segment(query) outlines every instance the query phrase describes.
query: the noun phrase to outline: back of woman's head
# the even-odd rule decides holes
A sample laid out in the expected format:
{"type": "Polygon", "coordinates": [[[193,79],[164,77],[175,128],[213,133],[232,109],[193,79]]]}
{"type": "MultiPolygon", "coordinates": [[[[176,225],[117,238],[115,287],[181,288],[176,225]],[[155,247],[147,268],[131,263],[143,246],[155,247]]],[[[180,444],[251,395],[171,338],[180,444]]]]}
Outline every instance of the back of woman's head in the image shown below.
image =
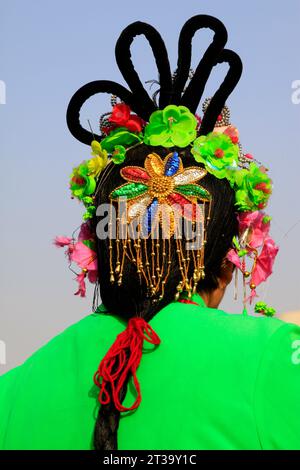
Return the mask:
{"type": "MultiPolygon", "coordinates": [[[[142,316],[148,320],[158,311],[174,299],[181,275],[179,262],[176,253],[177,246],[174,235],[171,240],[171,260],[170,273],[165,285],[163,298],[158,302],[154,302],[148,294],[148,288],[144,277],[139,275],[136,265],[128,261],[124,263],[122,283],[111,283],[110,243],[109,237],[103,238],[97,237],[97,251],[99,266],[99,279],[101,299],[109,312],[125,318],[129,318],[137,315],[142,316]]],[[[198,291],[210,291],[217,288],[221,265],[231,245],[233,236],[237,233],[237,220],[234,204],[234,193],[226,179],[221,180],[208,173],[201,180],[201,186],[211,194],[211,209],[210,218],[207,222],[206,244],[204,254],[205,277],[198,284],[198,291]]],[[[153,152],[163,158],[170,154],[170,150],[162,147],[151,147],[141,144],[126,152],[126,161],[121,165],[112,165],[101,177],[96,193],[96,206],[110,203],[110,193],[125,182],[120,172],[123,167],[134,166],[144,167],[144,163],[147,156],[153,152]]],[[[177,150],[182,160],[184,168],[195,167],[195,159],[191,154],[189,148],[181,149],[172,148],[172,152],[177,150]]],[[[160,257],[165,256],[163,243],[156,243],[160,257]]],[[[104,214],[96,218],[97,224],[108,214],[104,214]]],[[[148,254],[150,260],[152,248],[149,243],[148,254]]]]}
{"type": "MultiPolygon", "coordinates": [[[[151,243],[145,244],[146,254],[146,259],[150,259],[153,251],[159,259],[168,259],[170,265],[164,287],[163,295],[158,299],[150,295],[146,277],[141,276],[135,263],[127,259],[123,266],[122,282],[111,282],[111,276],[114,276],[111,258],[112,247],[110,237],[96,237],[99,272],[99,279],[101,299],[109,313],[117,315],[127,320],[137,316],[148,321],[166,305],[173,301],[182,275],[180,263],[177,254],[178,246],[174,234],[169,241],[170,256],[167,257],[165,245],[159,237],[155,242],[154,249],[151,243]]],[[[204,215],[207,220],[206,229],[206,242],[204,252],[204,261],[205,277],[200,280],[197,288],[198,292],[205,291],[212,291],[218,287],[218,278],[220,274],[222,262],[231,246],[233,236],[237,233],[237,219],[234,206],[235,196],[227,179],[220,180],[207,172],[201,180],[201,186],[209,192],[211,198],[210,213],[204,215]]],[[[152,147],[141,144],[127,151],[126,160],[122,165],[109,165],[101,177],[96,192],[95,206],[99,207],[110,204],[112,191],[124,184],[124,179],[121,174],[122,168],[130,166],[144,167],[145,160],[149,154],[157,153],[163,160],[170,153],[170,149],[159,147],[152,147]]],[[[96,449],[112,450],[117,448],[117,433],[120,415],[113,402],[102,404],[97,419],[94,436],[94,444],[96,449]]],[[[181,149],[172,148],[172,152],[177,151],[182,161],[184,169],[196,166],[195,159],[191,154],[189,148],[181,149]]],[[[95,218],[95,229],[97,233],[97,225],[107,219],[107,211],[100,211],[102,215],[95,218]]],[[[120,401],[125,398],[129,376],[120,393],[120,401]]],[[[191,266],[188,276],[194,275],[191,266]]],[[[108,234],[110,228],[106,226],[108,234]]]]}
{"type": "MultiPolygon", "coordinates": [[[[172,77],[167,50],[159,33],[150,25],[140,22],[129,25],[121,34],[116,45],[116,59],[121,72],[130,89],[110,80],[96,80],[85,85],[74,94],[68,106],[67,119],[69,130],[79,141],[92,146],[93,160],[73,170],[71,189],[74,196],[79,197],[87,207],[86,218],[93,217],[92,223],[96,237],[96,255],[94,249],[94,239],[89,237],[82,248],[93,246],[92,255],[88,249],[87,261],[78,277],[80,295],[85,295],[84,277],[95,280],[98,274],[101,299],[109,314],[117,315],[127,321],[126,330],[120,334],[101,362],[94,379],[100,390],[99,400],[101,404],[95,428],[94,448],[108,450],[117,449],[117,433],[121,411],[129,411],[122,405],[130,376],[134,375],[134,385],[138,384],[135,372],[142,354],[143,342],[149,332],[153,331],[148,323],[162,308],[180,297],[185,292],[190,298],[195,291],[203,296],[222,292],[221,280],[226,256],[239,229],[236,210],[253,212],[264,208],[271,192],[271,180],[252,160],[251,155],[243,154],[237,129],[230,124],[229,111],[225,104],[242,75],[242,62],[236,53],[225,48],[227,37],[226,28],[219,20],[208,15],[197,15],[185,22],[179,37],[177,71],[172,77]],[[159,89],[156,94],[157,102],[148,95],[133,66],[130,49],[134,38],[140,34],[144,35],[151,46],[159,72],[159,89]],[[96,135],[81,126],[80,111],[84,103],[97,93],[112,93],[113,111],[100,117],[101,135],[96,135]],[[207,81],[214,66],[227,62],[229,69],[221,85],[212,98],[204,101],[201,119],[196,113],[207,81]],[[201,59],[194,73],[190,74],[193,37],[197,31],[208,28],[214,32],[213,40],[201,59]],[[196,237],[196,248],[187,248],[189,233],[174,230],[178,215],[182,226],[188,221],[196,237]],[[140,219],[137,239],[128,235],[137,213],[140,219]],[[139,359],[132,368],[132,339],[139,344],[139,359]],[[128,217],[120,216],[119,203],[125,194],[128,217]],[[163,232],[164,215],[170,215],[167,238],[163,232]],[[125,219],[126,237],[121,236],[117,224],[125,219]],[[149,228],[154,222],[158,227],[155,238],[149,228]],[[149,236],[138,237],[145,225],[149,236]],[[116,232],[112,219],[115,210],[116,232]],[[159,212],[162,205],[166,206],[166,212],[159,212]],[[155,147],[158,143],[167,147],[155,147]],[[118,164],[124,156],[124,163],[118,164]]],[[[59,246],[69,245],[69,256],[74,248],[70,240],[57,240],[59,246]]],[[[250,287],[254,296],[256,284],[254,280],[250,287]]],[[[141,401],[137,400],[130,409],[135,409],[141,401]]],[[[153,344],[160,344],[157,335],[153,344]]]]}

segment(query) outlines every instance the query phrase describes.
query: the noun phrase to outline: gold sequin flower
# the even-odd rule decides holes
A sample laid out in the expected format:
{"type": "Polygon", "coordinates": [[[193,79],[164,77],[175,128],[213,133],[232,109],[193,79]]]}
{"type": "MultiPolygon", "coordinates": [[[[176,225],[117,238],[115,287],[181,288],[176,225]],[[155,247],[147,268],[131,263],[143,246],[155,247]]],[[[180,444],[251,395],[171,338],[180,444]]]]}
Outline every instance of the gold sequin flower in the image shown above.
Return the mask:
{"type": "Polygon", "coordinates": [[[200,185],[195,184],[195,182],[202,179],[207,173],[205,169],[198,167],[193,167],[183,168],[182,161],[177,152],[172,152],[162,160],[160,156],[154,153],[148,155],[145,160],[144,168],[136,166],[127,166],[121,170],[121,175],[127,182],[110,193],[111,200],[115,201],[121,198],[126,198],[127,206],[127,215],[129,223],[138,216],[143,218],[143,227],[149,235],[152,229],[152,224],[157,214],[160,214],[159,220],[162,221],[161,214],[167,211],[171,225],[170,231],[174,232],[174,217],[179,214],[190,221],[195,221],[197,214],[197,201],[201,201],[206,202],[210,200],[210,193],[200,185]]]}

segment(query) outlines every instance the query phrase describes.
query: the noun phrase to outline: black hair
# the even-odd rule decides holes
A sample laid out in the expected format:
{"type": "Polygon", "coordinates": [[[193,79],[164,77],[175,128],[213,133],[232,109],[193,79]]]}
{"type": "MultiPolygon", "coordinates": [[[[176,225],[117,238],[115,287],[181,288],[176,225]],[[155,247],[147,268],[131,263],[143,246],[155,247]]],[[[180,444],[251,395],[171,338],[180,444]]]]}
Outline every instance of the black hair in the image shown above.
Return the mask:
{"type": "MultiPolygon", "coordinates": [[[[179,35],[177,71],[173,80],[167,51],[161,36],[152,26],[142,22],[131,23],[121,34],[115,49],[117,64],[129,88],[109,80],[96,80],[81,87],[71,98],[67,112],[67,123],[70,131],[75,138],[89,146],[93,138],[100,142],[103,136],[97,135],[82,127],[80,120],[80,109],[89,98],[98,93],[107,93],[115,95],[124,102],[141,118],[147,122],[152,112],[158,108],[162,109],[169,104],[187,106],[191,112],[195,113],[212,70],[217,64],[227,63],[230,67],[222,83],[211,99],[200,126],[198,135],[206,135],[213,130],[227,99],[239,81],[242,71],[242,63],[238,55],[225,47],[227,40],[227,31],[222,22],[210,15],[197,15],[187,20],[179,35]],[[160,89],[158,106],[147,94],[133,65],[131,57],[131,45],[136,35],[144,35],[151,47],[158,69],[160,89]],[[191,66],[192,40],[196,32],[207,27],[214,32],[213,39],[200,61],[190,82],[186,87],[191,66]]],[[[127,263],[123,277],[123,284],[119,286],[109,283],[110,274],[108,241],[98,239],[97,244],[100,290],[102,300],[109,312],[127,319],[138,314],[148,321],[162,308],[174,298],[174,292],[180,278],[179,268],[175,256],[172,259],[172,269],[162,302],[156,305],[147,298],[146,287],[142,284],[136,289],[139,279],[134,266],[127,263]]],[[[237,220],[234,207],[234,194],[227,180],[219,180],[208,173],[201,183],[210,193],[213,199],[211,218],[207,233],[207,243],[205,251],[205,264],[206,278],[200,282],[199,288],[206,291],[215,289],[218,283],[217,278],[220,272],[222,261],[231,244],[233,235],[237,234],[237,220]]],[[[96,449],[112,450],[117,448],[117,432],[120,415],[111,403],[100,408],[95,428],[94,443],[96,449]]],[[[109,201],[109,193],[124,182],[120,175],[120,166],[116,165],[102,186],[103,178],[98,182],[96,205],[109,201]]],[[[147,154],[154,151],[164,157],[171,149],[157,148],[149,148],[143,144],[127,152],[126,164],[142,164],[147,154]]],[[[178,149],[184,156],[184,165],[195,164],[189,150],[178,149]]],[[[127,385],[121,392],[125,397],[127,385]]]]}
{"type": "MultiPolygon", "coordinates": [[[[97,251],[99,270],[99,280],[101,300],[110,314],[117,315],[127,321],[137,315],[149,321],[165,306],[174,300],[178,283],[180,279],[180,271],[176,255],[175,242],[172,238],[171,274],[166,284],[163,300],[155,305],[147,296],[146,282],[141,281],[137,273],[136,266],[132,263],[125,263],[122,285],[110,284],[109,241],[97,238],[97,251]]],[[[211,218],[207,227],[207,243],[205,249],[205,277],[199,284],[199,291],[210,291],[217,288],[222,262],[231,245],[233,236],[237,234],[237,219],[234,205],[235,195],[226,179],[221,180],[208,173],[201,181],[201,185],[208,190],[212,197],[211,218]]],[[[184,149],[168,149],[161,147],[150,147],[142,144],[126,152],[126,161],[121,165],[115,165],[110,169],[109,177],[103,176],[97,185],[95,206],[105,203],[109,203],[109,195],[112,190],[124,183],[120,170],[124,166],[131,165],[144,166],[144,162],[147,155],[154,152],[164,158],[171,151],[177,150],[180,154],[185,168],[189,166],[195,166],[195,161],[188,148],[184,149]]],[[[120,415],[112,403],[100,407],[95,427],[94,440],[95,449],[110,450],[117,449],[117,433],[120,415]]],[[[122,400],[126,396],[127,384],[122,391],[122,400]]],[[[94,221],[95,227],[101,218],[96,217],[94,221]]]]}
{"type": "Polygon", "coordinates": [[[214,67],[219,64],[224,63],[229,64],[229,69],[223,81],[211,100],[199,129],[199,135],[205,135],[213,130],[218,116],[221,112],[227,100],[239,81],[242,73],[242,63],[240,57],[233,51],[225,48],[227,40],[227,30],[221,21],[209,15],[196,15],[188,20],[184,25],[179,35],[177,68],[174,80],[172,78],[167,50],[161,35],[154,27],[146,23],[138,21],[131,24],[122,32],[116,44],[115,54],[118,67],[128,85],[129,89],[111,80],[96,80],[81,87],[71,98],[67,111],[67,124],[70,131],[75,138],[89,146],[93,139],[101,141],[102,137],[82,127],[80,120],[80,110],[85,102],[95,94],[104,93],[115,95],[128,105],[141,118],[148,122],[150,116],[157,108],[155,103],[146,92],[134,67],[131,56],[131,46],[135,36],[144,35],[151,47],[158,70],[160,88],[158,109],[162,109],[170,104],[187,106],[191,112],[195,113],[200,102],[206,84],[214,67]],[[197,31],[206,28],[212,30],[214,34],[213,39],[200,61],[190,82],[185,88],[188,79],[191,66],[192,48],[192,40],[197,31]]]}

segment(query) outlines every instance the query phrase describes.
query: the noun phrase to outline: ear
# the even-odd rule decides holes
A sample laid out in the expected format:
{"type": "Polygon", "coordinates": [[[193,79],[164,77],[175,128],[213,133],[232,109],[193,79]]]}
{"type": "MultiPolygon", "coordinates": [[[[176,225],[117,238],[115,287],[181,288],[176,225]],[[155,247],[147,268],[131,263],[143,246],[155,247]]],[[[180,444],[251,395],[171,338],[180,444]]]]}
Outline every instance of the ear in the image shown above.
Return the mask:
{"type": "Polygon", "coordinates": [[[224,289],[231,283],[235,266],[230,261],[225,258],[222,263],[221,267],[220,274],[218,277],[219,283],[219,288],[224,289]]]}

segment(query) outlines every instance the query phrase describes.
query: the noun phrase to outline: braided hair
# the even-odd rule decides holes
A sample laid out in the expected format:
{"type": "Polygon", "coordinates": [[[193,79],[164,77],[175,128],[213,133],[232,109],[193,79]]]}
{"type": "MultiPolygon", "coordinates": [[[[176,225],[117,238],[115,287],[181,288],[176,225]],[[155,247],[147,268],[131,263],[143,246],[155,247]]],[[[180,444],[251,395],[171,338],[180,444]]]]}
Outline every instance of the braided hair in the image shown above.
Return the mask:
{"type": "MultiPolygon", "coordinates": [[[[180,268],[175,254],[176,250],[175,241],[171,239],[171,274],[165,287],[164,297],[159,304],[153,304],[147,296],[147,288],[145,280],[139,278],[135,266],[130,263],[126,263],[122,285],[111,284],[109,280],[110,276],[109,253],[109,241],[97,238],[97,252],[99,267],[99,281],[101,298],[109,314],[117,315],[127,321],[131,318],[138,316],[143,318],[148,322],[165,306],[173,300],[180,277],[180,268]]],[[[211,219],[207,229],[207,244],[205,250],[205,278],[199,284],[199,291],[212,291],[218,287],[218,278],[220,274],[222,262],[231,246],[233,236],[237,234],[238,227],[234,204],[235,196],[227,180],[220,180],[208,173],[201,181],[202,186],[209,191],[212,197],[211,219]]],[[[151,152],[155,152],[164,157],[171,151],[162,147],[149,147],[143,144],[128,151],[126,158],[126,164],[116,166],[112,169],[106,182],[102,186],[100,178],[97,194],[96,206],[109,202],[109,193],[123,182],[120,172],[123,165],[142,165],[147,155],[151,152]]],[[[96,422],[94,436],[94,447],[99,450],[112,450],[117,449],[117,434],[120,417],[120,413],[111,401],[108,405],[101,405],[96,422]]],[[[184,149],[178,149],[186,166],[194,165],[195,161],[188,148],[184,149]]],[[[125,398],[129,376],[121,391],[121,401],[125,398]]],[[[95,224],[99,222],[102,218],[96,217],[95,224]]],[[[162,256],[162,247],[158,256],[162,256]]],[[[152,256],[149,247],[148,256],[152,256]]]]}
{"type": "MultiPolygon", "coordinates": [[[[207,82],[214,67],[218,64],[225,63],[229,64],[229,69],[222,83],[210,101],[200,126],[199,135],[205,135],[212,131],[227,99],[239,81],[242,71],[242,62],[236,53],[226,48],[227,32],[222,22],[210,15],[196,15],[187,21],[180,32],[178,46],[178,57],[176,73],[172,76],[168,55],[164,42],[159,33],[151,25],[141,22],[136,22],[128,26],[121,34],[116,44],[115,52],[117,64],[129,88],[109,80],[96,80],[81,87],[71,98],[67,111],[67,125],[73,136],[82,143],[89,145],[95,139],[101,142],[103,136],[94,134],[80,124],[80,111],[84,103],[95,94],[104,93],[115,95],[143,120],[147,122],[154,111],[165,107],[170,104],[186,106],[194,114],[200,102],[207,82]],[[136,35],[144,35],[152,49],[159,75],[159,96],[157,104],[146,92],[132,62],[131,55],[131,45],[136,35]],[[192,40],[197,31],[206,28],[212,30],[214,34],[212,41],[198,64],[193,77],[188,84],[192,53],[192,40]]],[[[109,283],[110,273],[108,240],[97,239],[97,255],[100,268],[99,281],[101,298],[110,314],[122,316],[126,321],[137,315],[148,321],[173,299],[180,276],[180,271],[173,247],[170,273],[163,298],[158,304],[153,304],[146,294],[146,285],[141,282],[134,266],[128,262],[125,268],[122,286],[109,283]]],[[[208,190],[212,198],[211,220],[208,226],[205,253],[205,270],[206,276],[199,285],[200,290],[207,291],[216,289],[223,259],[231,245],[232,238],[237,232],[237,220],[234,207],[234,194],[228,182],[207,174],[200,183],[208,190]]],[[[94,444],[95,449],[111,450],[117,449],[117,436],[120,414],[112,402],[100,407],[95,427],[94,444]]],[[[109,202],[109,193],[123,182],[119,172],[122,165],[117,165],[111,172],[102,186],[102,177],[98,182],[95,205],[109,202]]],[[[126,155],[126,165],[142,165],[148,153],[155,152],[164,157],[171,149],[148,147],[143,144],[128,151],[126,155]]],[[[185,164],[196,164],[188,148],[179,150],[185,164]]],[[[127,392],[128,376],[120,395],[122,402],[127,392]]],[[[95,217],[94,223],[95,228],[99,218],[95,217]]]]}

